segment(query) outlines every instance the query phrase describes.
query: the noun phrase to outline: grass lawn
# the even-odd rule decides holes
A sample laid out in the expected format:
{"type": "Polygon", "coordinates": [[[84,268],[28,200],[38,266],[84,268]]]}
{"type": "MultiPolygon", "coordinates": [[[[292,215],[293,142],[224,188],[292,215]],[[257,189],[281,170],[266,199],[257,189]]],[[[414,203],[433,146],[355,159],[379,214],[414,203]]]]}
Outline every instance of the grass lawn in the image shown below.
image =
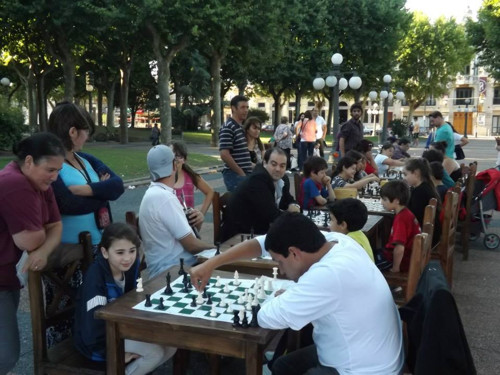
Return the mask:
{"type": "MultiPolygon", "coordinates": [[[[100,159],[117,174],[125,180],[148,176],[146,157],[149,148],[136,148],[115,146],[107,148],[108,147],[88,145],[83,151],[91,154],[100,159]]],[[[189,164],[194,168],[207,167],[216,165],[221,163],[217,158],[201,154],[189,153],[189,164]]],[[[13,158],[10,156],[2,156],[0,159],[0,168],[2,168],[13,158]]]]}

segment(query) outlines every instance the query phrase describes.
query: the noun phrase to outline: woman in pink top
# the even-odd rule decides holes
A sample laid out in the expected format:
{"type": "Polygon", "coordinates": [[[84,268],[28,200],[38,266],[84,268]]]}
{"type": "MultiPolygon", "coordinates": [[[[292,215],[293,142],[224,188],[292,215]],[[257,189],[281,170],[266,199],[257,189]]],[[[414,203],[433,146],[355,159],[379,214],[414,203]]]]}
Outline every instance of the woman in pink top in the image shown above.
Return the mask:
{"type": "Polygon", "coordinates": [[[203,215],[195,215],[193,220],[190,221],[190,224],[195,226],[200,229],[204,216],[211,204],[214,193],[213,189],[209,186],[205,180],[198,174],[186,163],[188,154],[185,144],[180,142],[174,142],[172,146],[177,166],[177,178],[174,189],[179,200],[183,206],[194,209],[195,208],[194,195],[194,190],[196,186],[204,195],[204,199],[201,207],[199,211],[203,215]]]}
{"type": "Polygon", "coordinates": [[[305,111],[304,118],[296,130],[296,134],[300,134],[301,139],[300,140],[299,156],[298,165],[301,170],[304,162],[306,161],[308,157],[313,156],[314,151],[314,147],[316,140],[316,123],[312,115],[311,111],[305,111]]]}

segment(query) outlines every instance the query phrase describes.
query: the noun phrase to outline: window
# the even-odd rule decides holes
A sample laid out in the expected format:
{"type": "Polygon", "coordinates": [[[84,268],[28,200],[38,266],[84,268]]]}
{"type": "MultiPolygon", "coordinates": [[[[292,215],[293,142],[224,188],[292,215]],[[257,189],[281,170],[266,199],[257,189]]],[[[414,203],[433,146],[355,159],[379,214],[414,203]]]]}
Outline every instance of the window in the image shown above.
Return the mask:
{"type": "Polygon", "coordinates": [[[493,100],[493,104],[500,104],[500,87],[495,87],[494,90],[493,100]]]}
{"type": "Polygon", "coordinates": [[[258,104],[258,108],[265,108],[265,103],[259,102],[258,104]]]}
{"type": "Polygon", "coordinates": [[[499,134],[500,136],[500,116],[493,116],[492,119],[492,135],[498,136],[499,134]]]}
{"type": "Polygon", "coordinates": [[[296,102],[289,102],[289,107],[295,107],[296,106],[296,102]]]}
{"type": "Polygon", "coordinates": [[[470,99],[470,101],[469,105],[473,105],[474,103],[473,93],[473,89],[468,87],[464,88],[456,88],[455,92],[455,96],[454,105],[465,105],[465,100],[466,98],[470,99]]]}
{"type": "Polygon", "coordinates": [[[428,96],[425,102],[425,105],[428,106],[435,106],[436,104],[436,99],[432,96],[434,95],[429,95],[431,96],[428,96]]]}
{"type": "Polygon", "coordinates": [[[315,102],[309,101],[308,103],[308,107],[314,107],[315,106],[315,102]]]}
{"type": "Polygon", "coordinates": [[[466,65],[468,66],[465,66],[464,71],[464,75],[470,75],[471,70],[471,66],[470,65],[466,65]]]}

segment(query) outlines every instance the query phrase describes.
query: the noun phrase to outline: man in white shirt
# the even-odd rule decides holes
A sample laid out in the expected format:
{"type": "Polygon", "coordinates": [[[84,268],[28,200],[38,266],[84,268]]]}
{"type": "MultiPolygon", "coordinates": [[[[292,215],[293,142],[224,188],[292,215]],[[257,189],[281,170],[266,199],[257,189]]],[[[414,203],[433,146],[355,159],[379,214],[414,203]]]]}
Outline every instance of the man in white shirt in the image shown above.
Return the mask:
{"type": "Polygon", "coordinates": [[[316,139],[320,146],[319,151],[320,149],[320,156],[324,158],[324,150],[326,146],[325,141],[327,130],[327,125],[325,119],[321,116],[319,114],[317,109],[316,108],[312,110],[313,117],[316,123],[316,139]]]}
{"type": "Polygon", "coordinates": [[[360,245],[352,239],[340,233],[322,234],[313,222],[303,215],[291,213],[282,215],[275,221],[266,235],[244,242],[192,269],[191,276],[195,286],[202,289],[214,268],[241,258],[251,258],[268,253],[277,262],[282,275],[296,282],[293,286],[263,305],[258,314],[259,326],[270,329],[291,328],[298,331],[310,322],[314,327],[313,337],[314,345],[300,349],[277,359],[272,368],[273,374],[377,374],[401,374],[404,360],[401,322],[389,288],[383,276],[360,245]]]}
{"type": "MultiPolygon", "coordinates": [[[[174,191],[176,165],[173,152],[170,148],[164,145],[159,145],[154,147],[148,152],[147,159],[148,168],[153,181],[143,197],[140,207],[139,214],[140,223],[139,227],[149,272],[150,279],[170,268],[179,264],[180,258],[184,258],[184,262],[188,267],[197,263],[194,254],[206,249],[213,248],[213,246],[205,243],[196,238],[189,224],[183,209],[174,191]]],[[[196,220],[193,215],[203,215],[196,209],[189,219],[196,220]]]]}

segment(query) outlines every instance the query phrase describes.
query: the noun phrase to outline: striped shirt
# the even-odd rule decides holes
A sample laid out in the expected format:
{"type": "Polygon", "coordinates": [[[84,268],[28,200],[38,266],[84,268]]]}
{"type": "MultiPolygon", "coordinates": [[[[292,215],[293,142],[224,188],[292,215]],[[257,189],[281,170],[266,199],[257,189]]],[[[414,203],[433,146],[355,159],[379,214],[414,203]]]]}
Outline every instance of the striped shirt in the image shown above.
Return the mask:
{"type": "MultiPolygon", "coordinates": [[[[242,128],[234,119],[230,118],[221,129],[219,135],[219,150],[228,149],[234,160],[243,171],[247,174],[252,173],[252,165],[245,135],[242,128]]],[[[230,169],[225,162],[224,164],[224,169],[230,169]]]]}

